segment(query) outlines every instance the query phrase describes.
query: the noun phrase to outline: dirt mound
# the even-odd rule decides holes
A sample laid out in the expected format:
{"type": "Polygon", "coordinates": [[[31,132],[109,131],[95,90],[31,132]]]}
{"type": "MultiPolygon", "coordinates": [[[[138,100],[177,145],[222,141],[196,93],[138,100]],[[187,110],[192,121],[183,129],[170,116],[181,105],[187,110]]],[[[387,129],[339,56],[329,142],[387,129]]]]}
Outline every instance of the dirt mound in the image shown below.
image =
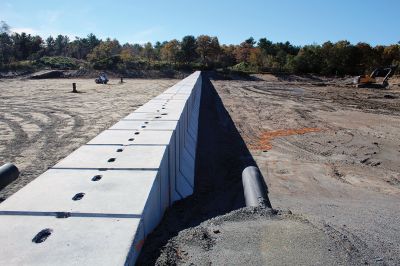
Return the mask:
{"type": "Polygon", "coordinates": [[[40,71],[35,73],[30,76],[30,78],[35,79],[60,78],[97,78],[101,73],[105,73],[111,78],[118,78],[122,77],[127,78],[132,78],[161,79],[167,78],[176,79],[182,79],[192,73],[186,71],[164,70],[128,70],[120,72],[121,71],[113,71],[107,70],[107,71],[88,69],[82,69],[84,68],[76,70],[50,70],[40,71]]]}
{"type": "MultiPolygon", "coordinates": [[[[155,262],[155,265],[243,265],[247,264],[254,265],[359,265],[365,263],[356,247],[347,241],[346,236],[332,231],[325,227],[319,228],[300,216],[294,215],[289,211],[278,211],[267,208],[260,208],[246,207],[218,217],[205,221],[198,226],[181,231],[178,235],[169,240],[167,244],[162,248],[160,255],[155,262]]],[[[145,258],[140,265],[148,265],[145,258]]]]}
{"type": "Polygon", "coordinates": [[[59,78],[63,78],[64,76],[64,71],[60,70],[44,70],[42,71],[36,72],[29,76],[29,78],[34,79],[42,79],[59,78]]]}

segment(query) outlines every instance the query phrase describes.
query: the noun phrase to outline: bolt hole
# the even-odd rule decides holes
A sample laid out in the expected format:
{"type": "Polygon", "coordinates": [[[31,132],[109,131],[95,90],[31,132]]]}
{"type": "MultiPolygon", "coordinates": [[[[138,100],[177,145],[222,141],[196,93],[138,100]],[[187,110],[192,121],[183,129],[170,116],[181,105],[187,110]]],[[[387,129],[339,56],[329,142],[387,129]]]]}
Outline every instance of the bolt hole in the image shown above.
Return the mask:
{"type": "Polygon", "coordinates": [[[160,115],[167,115],[167,113],[163,113],[160,115]]]}
{"type": "Polygon", "coordinates": [[[119,149],[117,149],[116,152],[122,152],[124,150],[121,148],[119,149]]]}
{"type": "Polygon", "coordinates": [[[56,212],[56,218],[67,218],[71,216],[71,213],[67,212],[56,212]]]}
{"type": "Polygon", "coordinates": [[[133,134],[138,135],[140,134],[140,132],[136,132],[133,134]]]}
{"type": "Polygon", "coordinates": [[[127,140],[129,141],[134,141],[134,138],[130,138],[130,139],[127,140]]]}
{"type": "Polygon", "coordinates": [[[141,126],[141,128],[146,128],[146,126],[141,126]]]}
{"type": "Polygon", "coordinates": [[[167,109],[164,107],[162,107],[162,109],[167,109]]]}
{"type": "Polygon", "coordinates": [[[159,116],[154,117],[157,119],[162,118],[159,116]]]}
{"type": "Polygon", "coordinates": [[[117,159],[115,158],[111,158],[107,160],[109,161],[107,162],[113,162],[117,159]]]}
{"type": "Polygon", "coordinates": [[[144,121],[144,124],[148,124],[150,123],[146,121],[145,123],[144,121]]]}
{"type": "Polygon", "coordinates": [[[85,193],[78,193],[76,194],[75,194],[73,198],[71,199],[75,201],[76,201],[80,200],[84,197],[85,193]]]}
{"type": "Polygon", "coordinates": [[[102,175],[96,175],[90,180],[95,181],[99,181],[102,177],[102,175]]]}
{"type": "Polygon", "coordinates": [[[40,231],[40,232],[36,234],[32,241],[33,242],[38,244],[43,242],[51,235],[53,231],[52,229],[47,228],[40,231]]]}

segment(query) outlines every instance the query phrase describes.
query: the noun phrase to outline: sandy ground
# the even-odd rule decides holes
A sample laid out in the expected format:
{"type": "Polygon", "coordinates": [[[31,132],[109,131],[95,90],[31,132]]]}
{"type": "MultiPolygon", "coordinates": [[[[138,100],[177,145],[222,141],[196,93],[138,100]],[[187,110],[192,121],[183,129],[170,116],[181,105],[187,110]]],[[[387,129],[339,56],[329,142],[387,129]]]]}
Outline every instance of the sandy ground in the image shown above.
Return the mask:
{"type": "Polygon", "coordinates": [[[108,85],[98,85],[91,79],[56,79],[40,80],[18,79],[0,79],[0,165],[6,162],[11,162],[17,165],[21,173],[19,178],[0,192],[0,198],[3,200],[52,166],[58,161],[111,125],[169,87],[177,82],[177,80],[159,79],[154,80],[134,79],[125,79],[125,83],[119,85],[118,80],[111,80],[108,85]],[[79,93],[69,93],[72,89],[71,82],[76,82],[79,93]]]}
{"type": "Polygon", "coordinates": [[[147,239],[138,263],[140,265],[323,265],[400,265],[400,88],[396,85],[390,90],[357,89],[346,86],[342,79],[336,86],[333,80],[302,78],[283,78],[260,74],[257,81],[230,81],[216,80],[211,83],[204,82],[200,120],[196,172],[196,190],[193,196],[179,202],[168,210],[161,224],[147,239]],[[262,171],[269,189],[269,196],[274,210],[259,208],[244,208],[241,171],[247,165],[251,165],[252,157],[262,171]]]}
{"type": "Polygon", "coordinates": [[[388,90],[358,89],[347,87],[308,85],[303,82],[291,82],[279,80],[271,80],[268,76],[264,81],[247,82],[239,81],[217,81],[213,83],[241,134],[264,175],[269,188],[272,206],[277,209],[290,209],[293,213],[301,216],[330,235],[334,234],[344,236],[349,247],[367,263],[380,263],[398,266],[400,262],[400,97],[400,89],[397,85],[388,90]]]}

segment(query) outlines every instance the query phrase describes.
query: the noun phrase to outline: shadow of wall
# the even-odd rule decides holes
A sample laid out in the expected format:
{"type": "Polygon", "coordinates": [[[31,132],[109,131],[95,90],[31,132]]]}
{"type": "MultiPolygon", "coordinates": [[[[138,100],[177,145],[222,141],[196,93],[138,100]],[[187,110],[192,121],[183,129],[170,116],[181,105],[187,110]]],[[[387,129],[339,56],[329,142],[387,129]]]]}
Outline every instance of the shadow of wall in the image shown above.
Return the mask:
{"type": "Polygon", "coordinates": [[[228,213],[239,208],[245,207],[245,202],[242,181],[242,171],[248,166],[257,166],[246,145],[213,85],[209,79],[209,74],[202,72],[203,84],[199,120],[199,129],[196,155],[195,188],[193,195],[175,203],[171,208],[167,210],[161,223],[147,238],[136,265],[154,265],[160,254],[160,249],[173,237],[186,228],[197,226],[202,222],[211,218],[228,213]]]}

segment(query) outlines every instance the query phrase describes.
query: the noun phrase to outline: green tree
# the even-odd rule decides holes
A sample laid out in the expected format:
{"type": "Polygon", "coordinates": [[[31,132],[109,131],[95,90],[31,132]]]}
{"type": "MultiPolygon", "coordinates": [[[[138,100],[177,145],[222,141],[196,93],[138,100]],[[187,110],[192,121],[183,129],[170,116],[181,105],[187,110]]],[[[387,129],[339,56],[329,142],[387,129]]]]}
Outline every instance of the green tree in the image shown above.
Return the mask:
{"type": "Polygon", "coordinates": [[[4,65],[10,63],[12,58],[13,50],[13,43],[11,38],[9,34],[10,30],[10,29],[9,25],[5,22],[4,21],[0,21],[0,68],[3,68],[4,65]]]}
{"type": "Polygon", "coordinates": [[[5,34],[9,34],[10,32],[10,26],[4,21],[0,21],[0,34],[7,33],[5,34]]]}
{"type": "Polygon", "coordinates": [[[69,39],[69,37],[68,36],[58,35],[55,40],[54,47],[55,51],[55,55],[60,56],[66,56],[67,54],[69,39]]]}
{"type": "Polygon", "coordinates": [[[183,37],[181,44],[182,57],[183,61],[187,63],[192,62],[197,59],[198,56],[196,51],[197,47],[196,40],[194,36],[188,35],[190,36],[187,36],[183,37]]]}
{"type": "Polygon", "coordinates": [[[101,69],[110,68],[115,68],[116,66],[120,61],[121,46],[117,40],[116,39],[112,40],[108,38],[106,41],[101,42],[99,45],[95,47],[91,53],[87,55],[88,60],[93,63],[95,68],[101,69]]]}
{"type": "Polygon", "coordinates": [[[150,42],[146,42],[148,43],[144,44],[142,52],[143,57],[147,59],[150,63],[155,57],[155,52],[153,46],[150,42]]]}

